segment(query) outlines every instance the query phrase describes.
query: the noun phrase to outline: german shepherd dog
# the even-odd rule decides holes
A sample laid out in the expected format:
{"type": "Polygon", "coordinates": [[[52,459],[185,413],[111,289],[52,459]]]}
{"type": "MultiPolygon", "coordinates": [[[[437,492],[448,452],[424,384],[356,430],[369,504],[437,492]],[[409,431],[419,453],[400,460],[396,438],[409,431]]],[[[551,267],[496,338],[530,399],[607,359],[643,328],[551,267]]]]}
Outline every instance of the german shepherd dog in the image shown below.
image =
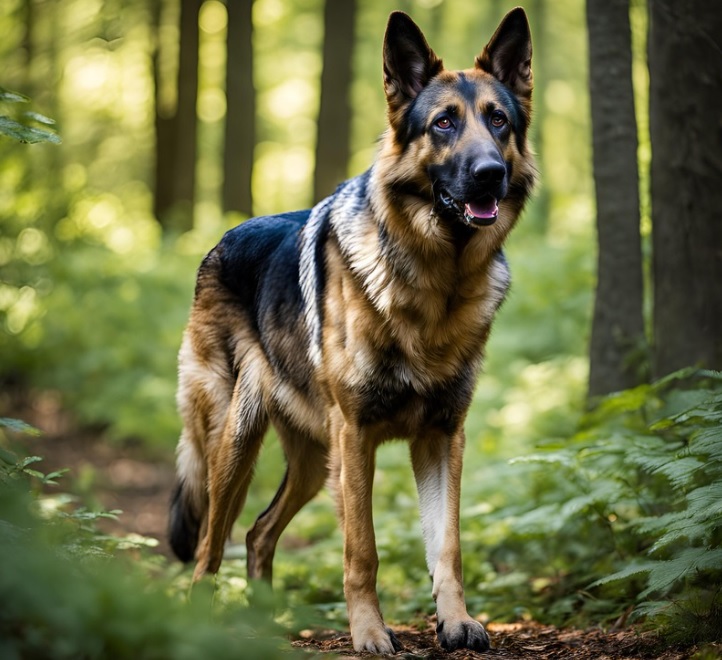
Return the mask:
{"type": "Polygon", "coordinates": [[[465,420],[495,313],[505,297],[511,276],[501,248],[534,186],[535,169],[527,135],[532,107],[531,36],[523,8],[510,11],[469,70],[447,72],[415,23],[404,12],[390,14],[382,53],[389,124],[370,170],[340,185],[335,193],[311,209],[252,219],[229,231],[200,265],[192,311],[180,352],[178,403],[184,425],[177,452],[178,480],[171,507],[170,533],[173,550],[183,562],[196,561],[194,580],[218,571],[233,524],[245,501],[259,449],[269,424],[274,425],[288,461],[277,495],[246,535],[248,577],[270,580],[276,543],[291,519],[328,481],[334,490],[344,538],[344,588],[354,649],[388,655],[402,647],[382,619],[376,590],[377,558],[371,507],[376,447],[387,439],[407,438],[417,486],[426,557],[438,613],[437,637],[443,649],[487,649],[490,641],[482,625],[468,615],[463,594],[459,531],[459,505],[465,420]]]}

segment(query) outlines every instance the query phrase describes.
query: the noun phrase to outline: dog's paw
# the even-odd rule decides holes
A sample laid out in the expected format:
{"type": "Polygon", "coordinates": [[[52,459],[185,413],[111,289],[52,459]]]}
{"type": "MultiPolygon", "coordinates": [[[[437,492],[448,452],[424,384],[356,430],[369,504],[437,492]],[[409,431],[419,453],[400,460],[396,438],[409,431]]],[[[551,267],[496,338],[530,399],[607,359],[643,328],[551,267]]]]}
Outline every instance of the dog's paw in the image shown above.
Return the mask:
{"type": "Polygon", "coordinates": [[[368,630],[364,635],[352,634],[354,650],[358,652],[366,651],[378,655],[392,655],[403,649],[403,646],[390,628],[380,628],[378,629],[368,630]]]}
{"type": "Polygon", "coordinates": [[[490,649],[490,639],[482,624],[470,618],[455,622],[450,622],[440,621],[437,625],[437,635],[440,645],[447,651],[453,651],[461,648],[465,648],[481,652],[490,649]]]}

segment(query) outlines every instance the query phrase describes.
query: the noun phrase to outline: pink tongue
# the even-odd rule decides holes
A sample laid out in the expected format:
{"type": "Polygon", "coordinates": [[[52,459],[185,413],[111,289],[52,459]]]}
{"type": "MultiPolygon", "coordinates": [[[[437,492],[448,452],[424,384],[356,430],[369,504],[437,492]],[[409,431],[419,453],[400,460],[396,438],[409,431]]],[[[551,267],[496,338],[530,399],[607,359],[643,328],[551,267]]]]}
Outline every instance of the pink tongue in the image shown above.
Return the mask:
{"type": "Polygon", "coordinates": [[[465,209],[468,214],[474,217],[487,219],[492,218],[497,216],[498,212],[497,200],[493,196],[489,196],[478,202],[473,202],[465,204],[465,209]]]}

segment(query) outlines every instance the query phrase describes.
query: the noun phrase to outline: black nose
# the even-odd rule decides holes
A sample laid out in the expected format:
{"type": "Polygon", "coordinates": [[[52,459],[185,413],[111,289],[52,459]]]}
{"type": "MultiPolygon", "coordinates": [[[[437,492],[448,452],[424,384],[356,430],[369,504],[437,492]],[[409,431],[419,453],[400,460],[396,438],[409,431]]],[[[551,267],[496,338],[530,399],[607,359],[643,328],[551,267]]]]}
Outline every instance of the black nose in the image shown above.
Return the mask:
{"type": "Polygon", "coordinates": [[[506,168],[503,164],[493,160],[483,159],[472,164],[471,171],[472,176],[478,183],[488,185],[497,185],[502,182],[506,173],[506,168]]]}

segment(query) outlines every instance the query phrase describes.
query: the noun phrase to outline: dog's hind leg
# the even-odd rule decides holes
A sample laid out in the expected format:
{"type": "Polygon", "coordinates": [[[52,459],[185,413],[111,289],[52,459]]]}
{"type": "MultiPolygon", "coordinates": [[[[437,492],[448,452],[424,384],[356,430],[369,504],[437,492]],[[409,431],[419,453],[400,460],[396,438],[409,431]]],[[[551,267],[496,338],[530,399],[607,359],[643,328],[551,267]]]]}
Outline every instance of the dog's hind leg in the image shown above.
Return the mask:
{"type": "Polygon", "coordinates": [[[193,578],[197,582],[205,573],[216,573],[222,560],[225,542],[229,537],[234,523],[244,503],[253,474],[253,470],[268,424],[268,417],[263,404],[262,387],[262,360],[245,359],[241,367],[228,411],[223,432],[218,442],[208,450],[208,512],[206,532],[196,554],[197,562],[193,578]]]}
{"type": "Polygon", "coordinates": [[[300,509],[317,494],[325,482],[328,472],[326,447],[302,433],[293,431],[279,424],[275,425],[287,459],[286,471],[281,484],[271,504],[258,518],[246,537],[248,574],[249,578],[272,581],[272,564],[277,542],[284,529],[300,509]]]}
{"type": "Polygon", "coordinates": [[[444,434],[433,434],[415,439],[411,444],[412,465],[416,479],[428,568],[433,581],[433,596],[437,606],[437,636],[442,647],[449,652],[463,647],[483,652],[489,648],[489,638],[482,625],[468,615],[464,599],[459,531],[459,507],[464,435],[461,431],[450,437],[444,434]]]}
{"type": "Polygon", "coordinates": [[[213,334],[201,323],[196,324],[192,322],[184,337],[179,356],[179,385],[177,397],[178,407],[183,419],[183,429],[177,449],[177,480],[171,504],[169,520],[170,545],[182,562],[189,562],[194,559],[199,539],[205,533],[208,507],[207,484],[207,460],[209,449],[217,444],[223,432],[233,389],[233,377],[222,349],[214,340],[213,334]]]}

